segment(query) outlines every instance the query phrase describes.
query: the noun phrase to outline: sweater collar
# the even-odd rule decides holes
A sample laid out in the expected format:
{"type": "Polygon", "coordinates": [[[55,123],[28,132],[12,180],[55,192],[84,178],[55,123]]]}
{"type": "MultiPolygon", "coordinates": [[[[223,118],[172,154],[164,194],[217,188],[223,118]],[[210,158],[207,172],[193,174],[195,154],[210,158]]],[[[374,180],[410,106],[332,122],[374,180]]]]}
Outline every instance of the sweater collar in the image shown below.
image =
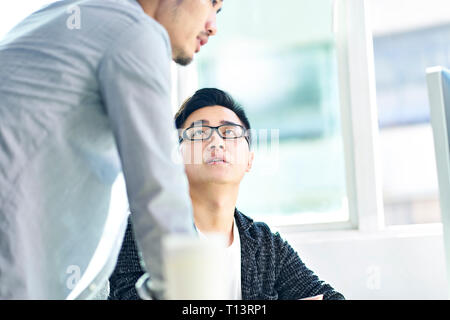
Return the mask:
{"type": "Polygon", "coordinates": [[[252,232],[252,228],[254,227],[254,220],[240,212],[239,210],[235,209],[235,220],[237,224],[238,229],[241,236],[241,243],[243,238],[244,240],[245,238],[245,242],[249,244],[252,249],[251,252],[253,253],[256,246],[253,246],[256,244],[257,240],[254,236],[254,232],[252,232]]]}
{"type": "Polygon", "coordinates": [[[251,231],[254,223],[252,219],[242,214],[239,210],[235,209],[235,220],[240,233],[241,245],[241,279],[242,283],[241,286],[242,298],[245,300],[256,299],[257,296],[251,289],[255,283],[258,283],[258,270],[255,256],[258,249],[258,240],[254,238],[254,232],[251,231]]]}
{"type": "Polygon", "coordinates": [[[235,212],[234,214],[237,225],[237,226],[241,232],[246,232],[252,227],[253,223],[253,219],[250,218],[243,214],[236,208],[235,207],[235,212]]]}

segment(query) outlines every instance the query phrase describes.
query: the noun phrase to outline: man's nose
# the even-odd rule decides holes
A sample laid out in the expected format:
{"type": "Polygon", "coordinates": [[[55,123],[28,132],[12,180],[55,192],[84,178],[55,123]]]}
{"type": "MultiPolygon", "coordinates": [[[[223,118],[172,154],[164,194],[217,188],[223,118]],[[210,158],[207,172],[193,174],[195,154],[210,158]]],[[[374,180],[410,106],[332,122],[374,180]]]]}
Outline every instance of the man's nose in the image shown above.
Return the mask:
{"type": "Polygon", "coordinates": [[[217,31],[216,17],[217,13],[215,12],[213,12],[207,20],[205,28],[208,35],[208,36],[212,36],[216,35],[217,31]]]}
{"type": "Polygon", "coordinates": [[[213,132],[209,140],[210,140],[208,144],[208,149],[220,148],[223,149],[224,147],[224,140],[219,134],[217,131],[218,130],[213,130],[213,132]]]}

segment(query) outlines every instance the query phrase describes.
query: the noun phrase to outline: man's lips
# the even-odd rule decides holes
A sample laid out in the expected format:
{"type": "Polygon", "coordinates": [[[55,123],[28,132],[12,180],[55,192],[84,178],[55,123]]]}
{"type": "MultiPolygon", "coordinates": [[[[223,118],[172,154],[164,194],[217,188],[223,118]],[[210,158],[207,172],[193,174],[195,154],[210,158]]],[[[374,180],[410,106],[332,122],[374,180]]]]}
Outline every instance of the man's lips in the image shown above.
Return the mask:
{"type": "Polygon", "coordinates": [[[199,36],[201,37],[197,37],[197,42],[196,53],[200,51],[201,46],[204,46],[208,41],[208,37],[203,37],[199,36]]]}
{"type": "Polygon", "coordinates": [[[206,163],[211,165],[222,164],[228,164],[228,162],[223,158],[211,158],[206,161],[206,163]]]}

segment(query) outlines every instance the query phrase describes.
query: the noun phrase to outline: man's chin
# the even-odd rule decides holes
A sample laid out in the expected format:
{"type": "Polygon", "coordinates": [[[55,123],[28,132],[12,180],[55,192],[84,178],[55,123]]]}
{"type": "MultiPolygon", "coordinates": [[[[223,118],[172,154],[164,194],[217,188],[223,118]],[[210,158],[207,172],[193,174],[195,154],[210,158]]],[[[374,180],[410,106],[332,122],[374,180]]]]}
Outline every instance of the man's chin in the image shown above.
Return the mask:
{"type": "Polygon", "coordinates": [[[193,56],[189,56],[186,54],[179,54],[181,55],[177,55],[174,59],[174,62],[182,66],[186,66],[190,64],[192,62],[193,58],[193,56]]]}

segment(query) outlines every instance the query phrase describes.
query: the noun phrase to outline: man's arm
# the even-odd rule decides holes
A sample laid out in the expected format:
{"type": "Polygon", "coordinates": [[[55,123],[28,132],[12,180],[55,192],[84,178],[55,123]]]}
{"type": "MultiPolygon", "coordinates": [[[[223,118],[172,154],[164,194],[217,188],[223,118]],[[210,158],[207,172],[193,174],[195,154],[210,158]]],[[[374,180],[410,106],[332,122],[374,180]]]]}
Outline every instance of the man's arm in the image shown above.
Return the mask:
{"type": "Polygon", "coordinates": [[[105,54],[98,71],[100,88],[106,111],[109,117],[121,160],[127,191],[134,230],[138,247],[141,251],[146,268],[152,272],[152,279],[159,282],[163,280],[160,240],[166,234],[176,232],[194,234],[192,211],[188,190],[188,184],[181,161],[175,161],[172,156],[176,155],[177,141],[170,103],[170,66],[171,56],[167,33],[153,21],[141,21],[119,35],[115,45],[105,54]]]}
{"type": "Polygon", "coordinates": [[[317,275],[312,271],[306,267],[295,250],[285,241],[281,238],[279,234],[275,234],[275,248],[277,248],[279,260],[279,266],[276,283],[276,289],[280,299],[287,299],[291,300],[295,299],[320,300],[323,298],[325,300],[341,300],[345,299],[343,295],[333,289],[330,285],[319,279],[317,275]],[[310,298],[315,297],[315,299],[310,298]]]}

